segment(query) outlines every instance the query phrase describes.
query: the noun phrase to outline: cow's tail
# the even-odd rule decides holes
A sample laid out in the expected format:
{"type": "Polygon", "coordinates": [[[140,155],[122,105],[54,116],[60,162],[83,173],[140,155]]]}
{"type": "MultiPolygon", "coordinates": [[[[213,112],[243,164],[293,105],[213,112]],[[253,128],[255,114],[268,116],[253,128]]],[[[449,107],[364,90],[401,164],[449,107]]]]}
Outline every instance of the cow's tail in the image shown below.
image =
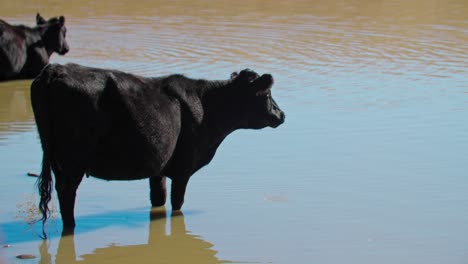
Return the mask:
{"type": "Polygon", "coordinates": [[[42,168],[40,176],[37,181],[37,184],[40,196],[39,209],[42,215],[41,222],[42,220],[42,229],[44,238],[47,238],[45,231],[45,224],[50,214],[50,209],[48,208],[48,204],[51,199],[52,185],[51,166],[48,154],[44,151],[42,164],[42,168]]]}
{"type": "Polygon", "coordinates": [[[51,143],[50,141],[52,137],[51,132],[52,125],[50,113],[51,102],[51,98],[49,90],[50,76],[50,71],[51,65],[49,65],[44,68],[39,76],[32,82],[31,89],[31,102],[40,138],[43,151],[42,169],[37,181],[37,185],[40,197],[39,208],[42,215],[41,222],[42,220],[42,230],[44,238],[47,238],[44,227],[46,222],[50,215],[50,210],[48,206],[51,199],[52,189],[53,184],[51,166],[51,143]]]}

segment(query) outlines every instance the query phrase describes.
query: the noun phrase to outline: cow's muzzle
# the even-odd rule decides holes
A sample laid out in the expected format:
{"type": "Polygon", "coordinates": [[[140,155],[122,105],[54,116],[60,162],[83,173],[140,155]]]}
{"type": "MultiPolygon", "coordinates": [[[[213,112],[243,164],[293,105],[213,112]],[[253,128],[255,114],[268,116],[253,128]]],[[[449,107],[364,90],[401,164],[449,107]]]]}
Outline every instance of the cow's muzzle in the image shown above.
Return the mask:
{"type": "Polygon", "coordinates": [[[275,128],[284,123],[285,119],[285,114],[279,107],[273,99],[272,100],[272,107],[270,111],[270,126],[273,128],[275,128]]]}
{"type": "Polygon", "coordinates": [[[64,55],[69,52],[70,48],[69,48],[68,44],[64,44],[66,45],[63,45],[61,49],[60,49],[58,53],[60,54],[58,55],[64,55]]]}

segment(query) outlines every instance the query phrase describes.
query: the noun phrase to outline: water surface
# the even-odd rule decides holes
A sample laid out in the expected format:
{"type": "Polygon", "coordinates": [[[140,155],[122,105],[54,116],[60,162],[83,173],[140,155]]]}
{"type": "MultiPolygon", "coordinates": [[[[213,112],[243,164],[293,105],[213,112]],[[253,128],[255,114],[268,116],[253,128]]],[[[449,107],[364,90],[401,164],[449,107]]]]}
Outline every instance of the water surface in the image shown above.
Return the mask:
{"type": "Polygon", "coordinates": [[[468,3],[462,0],[446,1],[377,1],[349,0],[307,1],[295,0],[279,3],[261,0],[245,1],[93,1],[83,0],[59,3],[47,1],[9,1],[1,4],[0,17],[8,21],[32,25],[37,11],[45,17],[65,14],[71,51],[63,58],[54,54],[51,61],[61,63],[73,62],[91,66],[119,69],[146,76],[155,76],[178,72],[194,78],[227,79],[231,73],[249,67],[260,73],[269,72],[275,77],[274,98],[287,114],[286,124],[278,128],[255,131],[237,131],[225,140],[211,164],[195,174],[190,182],[182,215],[172,216],[170,211],[150,212],[147,180],[128,182],[107,182],[91,178],[85,178],[79,189],[76,208],[77,230],[74,236],[59,238],[60,218],[47,226],[51,239],[45,242],[38,237],[39,227],[26,224],[21,209],[35,203],[35,179],[24,175],[29,171],[39,171],[42,154],[29,102],[29,81],[0,83],[0,166],[2,170],[0,193],[0,228],[4,242],[13,246],[0,251],[7,263],[19,263],[14,256],[23,253],[35,254],[39,258],[28,262],[53,263],[223,263],[228,262],[239,263],[466,263],[468,259],[468,135],[468,3]]]}

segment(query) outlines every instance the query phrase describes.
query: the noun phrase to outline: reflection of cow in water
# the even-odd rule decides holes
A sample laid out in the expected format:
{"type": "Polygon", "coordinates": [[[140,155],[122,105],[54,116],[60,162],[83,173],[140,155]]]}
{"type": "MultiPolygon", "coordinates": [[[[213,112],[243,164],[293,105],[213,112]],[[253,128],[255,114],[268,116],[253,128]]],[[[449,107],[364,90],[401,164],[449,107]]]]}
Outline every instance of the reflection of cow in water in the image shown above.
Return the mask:
{"type": "MultiPolygon", "coordinates": [[[[222,263],[216,256],[217,251],[211,249],[214,245],[205,241],[199,237],[188,232],[186,228],[183,214],[179,212],[166,217],[166,210],[157,209],[153,209],[150,215],[151,220],[149,224],[149,235],[147,244],[123,246],[112,245],[108,247],[95,249],[93,253],[79,256],[79,260],[77,260],[74,241],[74,235],[64,235],[60,240],[55,260],[55,264],[92,263],[100,264],[103,263],[136,263],[140,264],[151,263],[222,263]],[[166,235],[166,222],[168,218],[170,221],[170,233],[166,235]]],[[[41,256],[40,263],[51,263],[51,256],[48,252],[47,242],[43,241],[40,248],[41,256]]]]}

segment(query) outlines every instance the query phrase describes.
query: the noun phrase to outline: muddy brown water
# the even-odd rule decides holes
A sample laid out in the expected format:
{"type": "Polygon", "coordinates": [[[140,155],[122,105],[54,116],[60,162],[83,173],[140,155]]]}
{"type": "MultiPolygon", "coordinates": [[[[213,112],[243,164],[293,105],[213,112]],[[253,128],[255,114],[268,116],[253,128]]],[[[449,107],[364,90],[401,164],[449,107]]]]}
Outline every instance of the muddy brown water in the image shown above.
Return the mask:
{"type": "Polygon", "coordinates": [[[233,71],[250,68],[260,73],[270,72],[275,78],[273,95],[288,117],[280,128],[257,131],[237,131],[225,140],[212,162],[194,175],[190,183],[182,215],[173,215],[169,206],[164,212],[150,210],[148,181],[108,182],[86,177],[79,188],[76,209],[77,227],[75,235],[61,238],[59,214],[47,227],[50,240],[39,239],[40,226],[26,223],[38,215],[34,210],[37,199],[34,179],[25,173],[39,171],[42,155],[29,102],[29,81],[0,82],[0,244],[11,246],[0,248],[0,262],[15,263],[184,263],[467,263],[468,257],[468,2],[462,0],[446,1],[367,1],[363,0],[291,1],[151,1],[143,0],[121,1],[18,1],[1,2],[0,17],[10,22],[33,25],[36,11],[45,16],[65,15],[71,51],[64,57],[53,55],[52,63],[74,62],[90,66],[118,69],[146,76],[181,73],[194,78],[227,79],[233,71]],[[36,260],[18,260],[15,256],[23,254],[36,255],[36,260]]]}

